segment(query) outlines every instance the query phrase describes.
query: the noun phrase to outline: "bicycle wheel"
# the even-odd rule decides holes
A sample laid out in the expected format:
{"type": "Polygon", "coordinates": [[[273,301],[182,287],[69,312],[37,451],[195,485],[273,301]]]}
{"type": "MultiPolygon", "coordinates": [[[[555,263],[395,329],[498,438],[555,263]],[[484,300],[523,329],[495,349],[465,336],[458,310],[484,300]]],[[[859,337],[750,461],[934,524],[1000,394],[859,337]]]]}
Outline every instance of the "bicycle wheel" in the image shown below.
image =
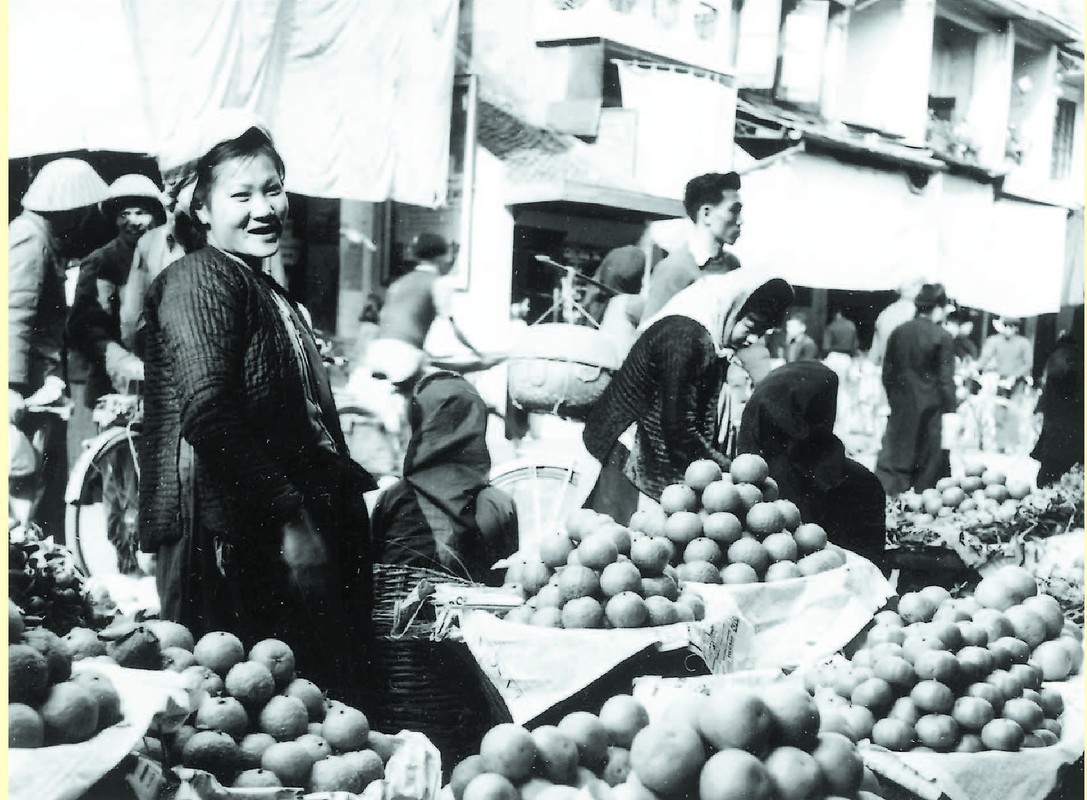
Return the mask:
{"type": "Polygon", "coordinates": [[[535,552],[541,537],[557,530],[571,512],[581,505],[589,488],[588,479],[575,463],[560,464],[531,460],[521,460],[497,466],[492,470],[490,484],[510,495],[516,507],[519,527],[519,552],[535,552]]]}
{"type": "Polygon", "coordinates": [[[118,428],[108,430],[94,440],[75,465],[66,494],[67,511],[66,530],[68,545],[80,567],[89,575],[123,575],[141,579],[144,575],[137,562],[139,473],[137,450],[138,432],[118,428]]]}

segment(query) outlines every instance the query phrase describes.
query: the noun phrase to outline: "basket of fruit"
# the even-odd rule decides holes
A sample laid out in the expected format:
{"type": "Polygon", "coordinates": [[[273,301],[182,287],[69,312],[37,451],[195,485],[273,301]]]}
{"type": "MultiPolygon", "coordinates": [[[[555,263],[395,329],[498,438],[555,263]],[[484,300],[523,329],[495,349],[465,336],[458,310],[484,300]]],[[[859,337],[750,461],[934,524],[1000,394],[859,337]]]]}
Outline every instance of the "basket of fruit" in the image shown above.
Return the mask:
{"type": "Polygon", "coordinates": [[[604,333],[592,328],[564,323],[552,323],[530,326],[508,363],[508,380],[510,396],[516,406],[527,411],[558,414],[563,416],[578,417],[586,413],[600,396],[610,381],[611,375],[620,365],[615,347],[604,333]]]}

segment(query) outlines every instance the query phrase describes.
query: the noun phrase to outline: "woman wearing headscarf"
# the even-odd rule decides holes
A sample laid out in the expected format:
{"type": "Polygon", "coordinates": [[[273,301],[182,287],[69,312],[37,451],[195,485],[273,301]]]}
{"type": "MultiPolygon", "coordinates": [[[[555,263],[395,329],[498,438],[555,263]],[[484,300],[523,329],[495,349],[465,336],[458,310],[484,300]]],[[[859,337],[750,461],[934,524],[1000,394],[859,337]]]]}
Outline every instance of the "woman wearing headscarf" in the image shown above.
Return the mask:
{"type": "Polygon", "coordinates": [[[646,260],[644,251],[638,246],[630,245],[614,249],[607,254],[594,275],[594,279],[613,291],[613,295],[595,286],[590,286],[584,305],[588,313],[599,325],[599,329],[609,337],[616,346],[620,359],[625,358],[637,337],[637,330],[645,303],[640,296],[645,269],[646,260]]]}
{"type": "Polygon", "coordinates": [[[759,454],[767,461],[771,477],[778,483],[781,497],[796,504],[804,521],[819,524],[825,529],[831,542],[859,554],[880,566],[885,540],[885,494],[879,481],[873,473],[846,456],[844,445],[833,433],[837,410],[838,376],[820,362],[802,361],[783,366],[770,373],[755,389],[743,412],[738,441],[738,452],[759,454]]]}
{"type": "Polygon", "coordinates": [[[139,513],[140,548],[157,554],[156,579],[164,617],[186,624],[197,638],[214,629],[233,632],[248,647],[265,638],[281,639],[294,649],[299,670],[338,698],[360,700],[366,673],[372,594],[369,522],[362,494],[377,487],[372,477],[349,458],[328,380],[312,332],[303,315],[261,266],[278,249],[287,214],[283,163],[265,128],[253,125],[231,139],[217,142],[198,160],[192,203],[194,233],[205,243],[160,273],[146,297],[146,374],[139,513]]]}
{"type": "Polygon", "coordinates": [[[518,549],[517,514],[511,497],[488,484],[491,460],[485,439],[488,414],[486,404],[470,383],[456,373],[440,371],[422,378],[412,394],[409,416],[412,431],[403,466],[403,479],[381,495],[373,515],[374,562],[448,571],[475,582],[490,583],[497,579],[490,566],[518,549]]]}
{"type": "Polygon", "coordinates": [[[1036,410],[1042,414],[1042,427],[1037,444],[1031,455],[1041,463],[1036,484],[1041,487],[1055,482],[1075,464],[1082,464],[1084,460],[1084,390],[1083,305],[1075,308],[1071,329],[1061,336],[1056,347],[1046,363],[1044,388],[1036,410]]]}
{"type": "Polygon", "coordinates": [[[729,463],[724,446],[731,392],[725,390],[730,363],[739,362],[738,352],[781,323],[794,294],[790,285],[781,279],[765,279],[739,270],[728,274],[705,276],[676,295],[647,325],[620,368],[588,416],[582,438],[588,451],[603,465],[599,481],[585,504],[625,524],[638,505],[637,492],[656,500],[667,485],[681,481],[687,467],[695,460],[710,459],[727,468],[729,463]],[[634,446],[630,451],[619,439],[636,422],[634,446]]]}

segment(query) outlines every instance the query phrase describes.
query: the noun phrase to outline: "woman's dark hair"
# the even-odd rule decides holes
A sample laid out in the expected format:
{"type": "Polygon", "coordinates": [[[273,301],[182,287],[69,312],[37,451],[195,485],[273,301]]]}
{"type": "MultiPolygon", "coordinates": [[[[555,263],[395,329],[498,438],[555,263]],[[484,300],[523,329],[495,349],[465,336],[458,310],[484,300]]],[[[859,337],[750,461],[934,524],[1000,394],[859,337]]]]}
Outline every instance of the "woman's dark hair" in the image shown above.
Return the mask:
{"type": "Polygon", "coordinates": [[[247,160],[263,154],[271,159],[280,178],[285,178],[285,166],[283,160],[266,134],[255,126],[236,138],[216,145],[197,162],[195,186],[191,206],[191,214],[177,213],[175,221],[175,235],[188,253],[206,246],[206,228],[197,218],[195,213],[198,208],[206,207],[217,167],[230,160],[247,160]]]}

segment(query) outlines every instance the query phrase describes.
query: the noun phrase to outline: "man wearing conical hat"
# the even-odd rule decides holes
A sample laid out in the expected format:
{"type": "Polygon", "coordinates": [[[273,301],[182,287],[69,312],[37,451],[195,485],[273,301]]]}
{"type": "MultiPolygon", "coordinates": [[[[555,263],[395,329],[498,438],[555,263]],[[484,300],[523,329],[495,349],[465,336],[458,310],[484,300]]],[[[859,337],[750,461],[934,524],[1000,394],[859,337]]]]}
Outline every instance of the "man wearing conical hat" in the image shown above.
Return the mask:
{"type": "Polygon", "coordinates": [[[107,186],[89,164],[79,159],[59,158],[44,166],[34,179],[22,201],[23,210],[9,225],[9,420],[40,445],[42,458],[37,480],[32,483],[28,521],[38,524],[46,535],[52,535],[63,541],[64,504],[63,496],[67,470],[64,424],[54,415],[26,414],[27,406],[48,405],[59,400],[65,391],[64,358],[64,333],[67,308],[64,287],[65,254],[75,248],[76,237],[96,205],[107,198],[107,186]]]}

